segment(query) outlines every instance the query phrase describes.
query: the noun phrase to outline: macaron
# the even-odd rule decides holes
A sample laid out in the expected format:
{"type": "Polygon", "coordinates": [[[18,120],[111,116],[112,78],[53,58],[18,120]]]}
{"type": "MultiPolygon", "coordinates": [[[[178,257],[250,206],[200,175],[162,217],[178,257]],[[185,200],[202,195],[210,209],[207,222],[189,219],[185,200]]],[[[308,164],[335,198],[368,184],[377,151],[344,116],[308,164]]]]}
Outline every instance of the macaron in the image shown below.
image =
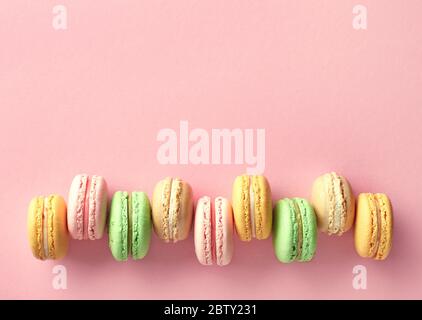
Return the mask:
{"type": "Polygon", "coordinates": [[[66,205],[64,199],[59,195],[53,194],[45,197],[41,196],[35,197],[31,200],[28,210],[27,230],[30,247],[34,257],[41,260],[52,259],[60,259],[66,255],[68,247],[68,234],[66,220],[66,205]]]}
{"type": "Polygon", "coordinates": [[[193,210],[192,189],[188,183],[178,178],[167,177],[157,183],[154,190],[152,200],[152,217],[154,229],[159,238],[166,242],[175,242],[186,239],[188,237],[192,224],[193,210]]]}
{"type": "Polygon", "coordinates": [[[355,215],[355,201],[351,187],[348,181],[343,177],[334,172],[332,172],[320,176],[315,180],[312,189],[311,202],[316,212],[318,227],[321,231],[330,235],[341,235],[352,227],[355,215]]]}
{"type": "Polygon", "coordinates": [[[119,261],[126,261],[130,255],[135,260],[144,258],[149,250],[151,233],[151,209],[149,200],[147,196],[144,192],[133,192],[129,193],[125,191],[118,191],[112,196],[109,224],[109,247],[114,258],[119,261]]]}
{"type": "Polygon", "coordinates": [[[358,196],[354,239],[356,252],[362,257],[371,258],[378,260],[383,260],[387,258],[390,252],[392,246],[393,230],[393,210],[389,199],[386,194],[378,193],[374,194],[370,193],[363,193],[358,196]]]}
{"type": "Polygon", "coordinates": [[[226,265],[230,263],[233,255],[233,217],[231,205],[228,200],[222,197],[217,197],[213,202],[209,196],[204,196],[199,199],[196,206],[195,216],[194,235],[195,252],[198,260],[202,265],[211,265],[216,264],[220,266],[226,265]]]}
{"type": "Polygon", "coordinates": [[[107,185],[103,177],[94,175],[90,176],[86,174],[82,174],[75,176],[71,184],[68,200],[68,207],[67,222],[70,234],[74,239],[81,240],[94,240],[102,238],[106,222],[107,214],[107,185]]]}
{"type": "Polygon", "coordinates": [[[294,261],[305,262],[312,260],[316,251],[317,237],[317,226],[316,217],[313,208],[307,200],[300,198],[286,198],[277,202],[274,209],[273,244],[276,256],[278,260],[284,263],[289,263],[294,261]]]}
{"type": "Polygon", "coordinates": [[[232,196],[232,202],[235,225],[238,236],[243,241],[249,241],[253,238],[261,240],[270,237],[272,226],[272,207],[271,190],[268,181],[264,176],[260,175],[248,176],[250,175],[241,175],[236,178],[233,185],[232,196]]]}

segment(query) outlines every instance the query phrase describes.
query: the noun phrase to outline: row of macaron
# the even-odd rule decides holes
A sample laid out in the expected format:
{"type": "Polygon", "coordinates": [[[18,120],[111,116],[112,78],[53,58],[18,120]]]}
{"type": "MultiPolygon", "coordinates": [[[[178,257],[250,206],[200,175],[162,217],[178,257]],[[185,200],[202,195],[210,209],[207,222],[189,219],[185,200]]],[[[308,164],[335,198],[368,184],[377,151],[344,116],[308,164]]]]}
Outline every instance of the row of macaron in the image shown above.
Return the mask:
{"type": "Polygon", "coordinates": [[[195,252],[199,262],[204,265],[226,265],[231,262],[234,249],[234,232],[243,241],[268,239],[272,233],[275,255],[282,263],[311,261],[315,254],[318,229],[327,234],[340,236],[355,226],[354,239],[356,251],[360,256],[382,260],[388,256],[392,245],[393,215],[391,203],[384,193],[360,193],[356,201],[349,183],[344,176],[331,172],[318,177],[313,184],[310,202],[303,198],[287,198],[278,200],[273,208],[270,185],[263,175],[242,175],[235,178],[231,201],[223,197],[211,198],[207,196],[200,197],[194,207],[191,187],[187,182],[177,178],[166,178],[158,182],[154,190],[151,203],[145,192],[116,191],[112,197],[109,210],[107,184],[102,176],[82,174],[75,176],[71,184],[67,204],[61,195],[38,196],[32,199],[28,211],[28,238],[33,255],[38,259],[60,259],[66,255],[69,235],[76,240],[99,240],[108,229],[110,252],[117,261],[125,261],[130,257],[135,260],[144,258],[148,254],[152,229],[163,242],[175,242],[187,239],[193,224],[195,252]]]}

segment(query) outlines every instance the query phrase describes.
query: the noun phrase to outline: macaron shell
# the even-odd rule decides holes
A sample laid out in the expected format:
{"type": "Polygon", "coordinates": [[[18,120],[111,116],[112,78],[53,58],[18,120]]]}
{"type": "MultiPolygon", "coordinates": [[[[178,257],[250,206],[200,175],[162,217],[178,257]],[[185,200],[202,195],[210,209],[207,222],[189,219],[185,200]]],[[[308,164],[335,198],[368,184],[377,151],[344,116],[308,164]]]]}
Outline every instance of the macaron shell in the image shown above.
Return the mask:
{"type": "Polygon", "coordinates": [[[345,225],[344,229],[342,231],[343,233],[348,231],[349,230],[350,230],[354,223],[355,219],[355,199],[353,193],[353,191],[349,182],[343,177],[341,177],[342,182],[344,189],[345,198],[347,207],[347,213],[345,225]]]}
{"type": "Polygon", "coordinates": [[[67,214],[67,210],[65,201],[62,196],[56,195],[49,196],[47,201],[51,204],[48,214],[49,233],[48,236],[48,250],[50,259],[60,259],[64,257],[67,253],[68,247],[68,239],[67,220],[66,218],[67,214]]]}
{"type": "Polygon", "coordinates": [[[100,176],[92,176],[91,181],[89,193],[89,213],[88,224],[88,238],[91,240],[101,239],[104,233],[105,226],[107,217],[107,201],[108,195],[106,182],[104,178],[100,176]]]}
{"type": "Polygon", "coordinates": [[[214,206],[215,214],[215,238],[216,262],[219,266],[223,266],[227,265],[231,262],[233,255],[234,250],[233,229],[233,215],[231,206],[229,202],[226,198],[220,197],[216,197],[214,206]],[[219,207],[221,207],[221,212],[219,208],[219,207]]]}
{"type": "Polygon", "coordinates": [[[259,175],[257,176],[252,176],[251,179],[252,185],[252,189],[255,195],[254,197],[255,201],[255,224],[256,232],[255,230],[256,238],[259,240],[267,239],[270,236],[272,228],[272,205],[271,190],[269,184],[267,180],[264,176],[259,175]]]}
{"type": "Polygon", "coordinates": [[[72,181],[69,192],[68,200],[67,221],[69,232],[72,238],[79,240],[83,240],[84,236],[84,213],[86,189],[88,184],[88,175],[82,174],[75,176],[72,181]]]}
{"type": "Polygon", "coordinates": [[[318,227],[321,232],[328,233],[328,207],[324,180],[326,175],[322,175],[317,178],[314,182],[312,187],[311,200],[313,206],[317,215],[317,221],[318,227]]]}
{"type": "Polygon", "coordinates": [[[211,201],[210,197],[205,196],[198,199],[195,211],[194,234],[195,253],[199,262],[203,265],[212,265],[212,235],[211,212],[211,201]]]}
{"type": "Polygon", "coordinates": [[[171,184],[172,178],[168,177],[157,183],[154,189],[152,199],[152,218],[154,229],[158,237],[166,242],[168,242],[170,238],[168,227],[169,219],[169,210],[170,200],[171,184]]]}
{"type": "Polygon", "coordinates": [[[29,205],[28,211],[27,226],[27,230],[29,243],[33,256],[38,259],[42,260],[46,259],[44,254],[43,243],[43,217],[44,197],[34,197],[31,201],[29,205]]]}
{"type": "Polygon", "coordinates": [[[393,233],[393,212],[390,200],[385,194],[376,194],[375,196],[377,200],[380,207],[381,213],[381,235],[380,244],[375,259],[379,260],[383,260],[387,258],[391,250],[392,245],[393,233]]]}
{"type": "Polygon", "coordinates": [[[295,256],[297,240],[297,234],[295,231],[295,226],[297,229],[295,214],[293,206],[289,205],[290,199],[284,199],[278,201],[275,206],[274,211],[273,240],[273,244],[276,256],[278,260],[284,263],[289,263],[293,261],[295,256]]]}
{"type": "Polygon", "coordinates": [[[232,205],[235,225],[238,236],[241,241],[250,241],[252,238],[250,215],[250,179],[248,175],[241,175],[236,178],[233,184],[232,193],[232,205]]]}
{"type": "MultiPolygon", "coordinates": [[[[172,192],[170,196],[170,202],[174,202],[176,205],[170,207],[179,207],[178,213],[176,219],[176,223],[173,227],[173,242],[184,240],[188,237],[192,225],[193,213],[193,209],[192,190],[189,184],[181,179],[175,178],[172,183],[176,188],[180,188],[180,193],[172,192]]],[[[172,212],[169,213],[171,216],[172,212]]]]}
{"type": "Polygon", "coordinates": [[[128,257],[128,213],[128,193],[123,191],[117,191],[112,198],[110,211],[109,228],[109,247],[114,258],[119,261],[126,261],[128,257]]]}
{"type": "Polygon", "coordinates": [[[303,230],[302,235],[302,244],[301,255],[298,259],[298,261],[305,262],[312,260],[314,256],[316,250],[317,240],[317,226],[316,217],[313,209],[309,202],[305,199],[300,198],[296,198],[293,200],[297,203],[301,213],[303,230]]]}
{"type": "Polygon", "coordinates": [[[151,230],[152,227],[151,222],[151,209],[149,200],[147,195],[143,192],[132,192],[131,197],[131,207],[132,211],[131,216],[132,216],[131,220],[132,225],[131,228],[132,234],[129,238],[131,239],[131,250],[132,258],[135,260],[144,258],[148,252],[150,246],[151,230]]]}
{"type": "Polygon", "coordinates": [[[373,242],[372,240],[376,231],[375,229],[376,227],[374,222],[373,224],[373,219],[374,219],[369,198],[369,194],[364,193],[358,196],[357,207],[357,211],[355,229],[355,248],[358,254],[362,257],[371,257],[371,254],[373,242]]]}

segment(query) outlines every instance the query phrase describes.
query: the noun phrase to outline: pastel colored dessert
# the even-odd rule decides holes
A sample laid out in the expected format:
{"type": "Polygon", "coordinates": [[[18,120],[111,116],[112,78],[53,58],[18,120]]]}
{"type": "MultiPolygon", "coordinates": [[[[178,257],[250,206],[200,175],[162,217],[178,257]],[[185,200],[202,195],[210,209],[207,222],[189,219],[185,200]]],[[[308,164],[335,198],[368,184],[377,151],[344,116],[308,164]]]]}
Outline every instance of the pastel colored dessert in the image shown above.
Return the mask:
{"type": "Polygon", "coordinates": [[[318,177],[315,181],[312,188],[311,202],[315,210],[317,217],[318,227],[321,231],[330,235],[341,235],[352,227],[355,215],[355,201],[352,190],[348,181],[343,177],[333,172],[318,177]]]}
{"type": "Polygon", "coordinates": [[[103,177],[94,175],[90,176],[86,174],[82,174],[75,176],[71,184],[68,200],[68,207],[67,222],[70,235],[75,239],[80,240],[94,240],[102,238],[106,222],[107,214],[107,185],[103,177]]]}
{"type": "Polygon", "coordinates": [[[383,260],[387,258],[390,252],[392,246],[393,230],[393,210],[389,198],[384,194],[378,193],[374,194],[370,193],[363,193],[358,196],[356,217],[355,232],[354,238],[356,251],[361,257],[372,258],[378,260],[383,260]]]}
{"type": "Polygon", "coordinates": [[[166,242],[175,242],[186,239],[188,237],[192,223],[193,211],[192,189],[188,183],[178,178],[167,177],[156,184],[153,194],[152,201],[152,214],[154,229],[159,238],[166,242]]]}
{"type": "Polygon", "coordinates": [[[304,262],[312,260],[316,251],[317,237],[317,226],[316,217],[313,208],[307,200],[300,198],[294,198],[292,199],[286,198],[277,202],[274,209],[273,244],[276,256],[278,260],[284,263],[289,263],[295,261],[304,262]]]}
{"type": "Polygon", "coordinates": [[[135,260],[144,258],[149,250],[151,233],[151,209],[149,200],[147,196],[144,192],[133,192],[129,193],[125,191],[118,191],[112,197],[109,222],[109,247],[114,258],[119,261],[126,261],[130,256],[135,260]]]}
{"type": "Polygon", "coordinates": [[[272,208],[271,189],[265,177],[260,175],[251,176],[247,175],[241,175],[236,178],[233,185],[232,196],[232,202],[235,225],[240,240],[245,241],[249,241],[253,238],[261,240],[270,237],[272,226],[272,208]]]}
{"type": "Polygon", "coordinates": [[[216,264],[220,266],[226,265],[230,263],[233,255],[233,217],[231,205],[228,200],[222,197],[216,197],[213,203],[210,197],[204,196],[198,200],[195,213],[195,223],[194,234],[195,252],[199,262],[204,265],[209,265],[216,264]]]}
{"type": "Polygon", "coordinates": [[[64,200],[61,196],[52,194],[46,197],[40,196],[33,198],[30,203],[28,211],[27,230],[30,247],[34,257],[41,260],[52,259],[58,259],[62,258],[66,255],[68,247],[68,234],[66,222],[66,205],[64,200]]]}

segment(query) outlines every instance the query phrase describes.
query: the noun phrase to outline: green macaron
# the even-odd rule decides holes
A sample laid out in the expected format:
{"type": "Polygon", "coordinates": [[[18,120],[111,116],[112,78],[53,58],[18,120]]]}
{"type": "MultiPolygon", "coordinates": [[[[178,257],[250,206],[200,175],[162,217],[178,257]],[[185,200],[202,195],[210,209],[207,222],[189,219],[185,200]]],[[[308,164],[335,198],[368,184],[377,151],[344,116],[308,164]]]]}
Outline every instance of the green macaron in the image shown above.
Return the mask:
{"type": "Polygon", "coordinates": [[[150,245],[151,229],[151,209],[149,200],[147,196],[144,192],[133,192],[129,193],[124,191],[118,191],[113,196],[111,203],[109,226],[109,247],[114,258],[119,261],[126,261],[130,255],[134,260],[141,259],[147,254],[150,245]]]}
{"type": "Polygon", "coordinates": [[[295,261],[305,262],[311,260],[315,254],[317,239],[317,228],[316,217],[313,209],[307,200],[300,198],[285,198],[277,202],[274,209],[273,236],[273,243],[276,256],[280,262],[289,263],[295,261]]]}

